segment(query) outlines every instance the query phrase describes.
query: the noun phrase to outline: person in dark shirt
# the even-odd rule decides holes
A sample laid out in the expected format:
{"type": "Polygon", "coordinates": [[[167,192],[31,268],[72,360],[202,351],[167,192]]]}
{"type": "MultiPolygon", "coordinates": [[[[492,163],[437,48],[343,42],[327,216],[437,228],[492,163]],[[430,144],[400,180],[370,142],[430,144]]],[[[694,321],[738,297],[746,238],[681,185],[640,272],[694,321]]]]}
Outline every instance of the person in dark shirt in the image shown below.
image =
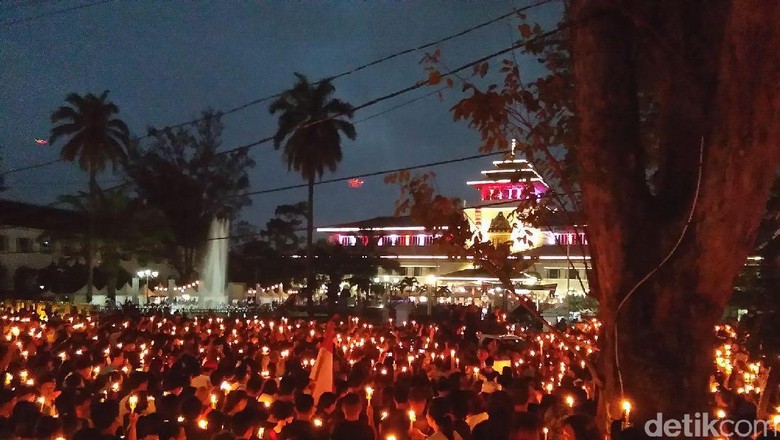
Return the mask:
{"type": "Polygon", "coordinates": [[[308,394],[297,394],[294,399],[295,419],[283,428],[281,432],[281,439],[300,440],[316,440],[315,427],[312,422],[312,418],[314,411],[314,400],[312,396],[308,394]]]}
{"type": "Polygon", "coordinates": [[[473,440],[506,440],[509,438],[514,411],[514,407],[511,399],[508,393],[504,391],[496,391],[488,397],[487,411],[490,418],[476,425],[472,432],[472,436],[473,440]]]}
{"type": "Polygon", "coordinates": [[[119,413],[119,406],[117,400],[105,400],[107,401],[94,403],[91,407],[91,419],[94,425],[94,428],[84,428],[78,431],[74,436],[74,440],[119,440],[116,433],[120,426],[119,413]]]}
{"type": "Polygon", "coordinates": [[[374,431],[369,424],[360,421],[360,416],[362,409],[362,404],[359,396],[353,393],[349,393],[343,398],[341,407],[344,415],[344,421],[340,422],[334,429],[331,435],[331,440],[374,440],[375,436],[374,431]]]}

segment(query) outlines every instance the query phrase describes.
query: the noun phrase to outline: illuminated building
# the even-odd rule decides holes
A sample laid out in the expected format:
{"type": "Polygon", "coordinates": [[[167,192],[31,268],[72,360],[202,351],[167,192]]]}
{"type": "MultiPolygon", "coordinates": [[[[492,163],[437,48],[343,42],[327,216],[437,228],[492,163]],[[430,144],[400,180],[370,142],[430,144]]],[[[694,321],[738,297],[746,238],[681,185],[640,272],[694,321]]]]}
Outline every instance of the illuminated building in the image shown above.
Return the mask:
{"type": "MultiPolygon", "coordinates": [[[[584,230],[562,215],[548,216],[546,224],[537,226],[524,225],[516,218],[515,211],[520,203],[544,195],[549,188],[543,179],[526,160],[517,158],[512,154],[508,159],[493,161],[491,169],[482,171],[481,179],[466,182],[480,194],[480,202],[463,210],[475,231],[479,231],[483,239],[496,243],[511,242],[512,249],[534,263],[523,273],[518,273],[512,278],[518,292],[531,295],[535,300],[556,302],[568,294],[584,294],[588,288],[585,269],[588,260],[584,230]]],[[[439,250],[434,243],[435,233],[415,223],[408,217],[378,217],[373,219],[318,228],[318,232],[328,234],[329,241],[346,246],[376,242],[384,258],[397,259],[401,267],[400,273],[379,273],[379,283],[394,284],[407,277],[414,277],[421,286],[433,280],[438,287],[446,286],[456,302],[470,302],[474,297],[497,303],[501,290],[497,279],[477,267],[468,259],[453,260],[439,250]]]]}

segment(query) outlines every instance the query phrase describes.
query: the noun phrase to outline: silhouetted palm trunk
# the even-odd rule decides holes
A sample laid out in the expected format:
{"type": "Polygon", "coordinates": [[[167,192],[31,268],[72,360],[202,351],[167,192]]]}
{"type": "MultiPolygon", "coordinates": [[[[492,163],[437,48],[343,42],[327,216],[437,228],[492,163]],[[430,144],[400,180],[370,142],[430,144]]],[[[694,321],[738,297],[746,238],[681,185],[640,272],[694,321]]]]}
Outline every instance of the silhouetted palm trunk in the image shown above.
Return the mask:
{"type": "Polygon", "coordinates": [[[308,199],[307,222],[307,237],[306,260],[306,271],[307,277],[306,290],[307,294],[306,295],[307,305],[311,306],[313,303],[313,297],[315,286],[315,280],[313,256],[313,229],[314,195],[314,177],[313,175],[308,178],[308,199]]]}
{"type": "Polygon", "coordinates": [[[93,270],[94,248],[95,220],[95,207],[96,181],[96,170],[94,166],[90,170],[89,193],[89,203],[87,249],[87,287],[86,296],[87,302],[91,302],[93,294],[93,270]]]}

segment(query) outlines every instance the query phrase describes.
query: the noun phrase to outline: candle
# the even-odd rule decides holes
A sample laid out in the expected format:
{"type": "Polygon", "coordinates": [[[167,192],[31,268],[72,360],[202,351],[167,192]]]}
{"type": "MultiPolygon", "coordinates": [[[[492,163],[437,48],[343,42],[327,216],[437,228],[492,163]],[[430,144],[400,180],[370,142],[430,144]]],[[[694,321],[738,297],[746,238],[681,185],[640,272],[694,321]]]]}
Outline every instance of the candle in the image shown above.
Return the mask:
{"type": "Polygon", "coordinates": [[[321,428],[323,425],[323,421],[319,418],[314,418],[313,421],[313,425],[317,428],[321,428]]]}
{"type": "Polygon", "coordinates": [[[632,409],[632,407],[631,403],[627,400],[623,400],[622,403],[622,407],[625,417],[626,426],[627,425],[629,425],[630,421],[630,413],[632,409]]]}
{"type": "Polygon", "coordinates": [[[212,393],[210,396],[210,401],[213,409],[216,409],[217,405],[218,399],[217,395],[212,393]]]}
{"type": "Polygon", "coordinates": [[[408,411],[408,415],[410,422],[410,429],[412,429],[416,420],[416,415],[413,409],[408,411]]]}
{"type": "Polygon", "coordinates": [[[206,430],[208,427],[208,421],[205,419],[199,419],[197,424],[200,429],[202,430],[206,430]]]}
{"type": "Polygon", "coordinates": [[[128,400],[130,410],[132,411],[130,412],[134,412],[138,402],[138,397],[135,395],[131,395],[128,400]]]}
{"type": "Polygon", "coordinates": [[[43,396],[39,396],[37,400],[40,404],[40,408],[42,412],[44,409],[45,399],[43,396]]]}
{"type": "Polygon", "coordinates": [[[261,439],[263,438],[264,432],[264,428],[262,427],[261,426],[258,430],[258,438],[261,439]]]}
{"type": "Polygon", "coordinates": [[[549,430],[547,427],[543,427],[543,430],[544,440],[548,440],[548,436],[549,430]]]}
{"type": "Polygon", "coordinates": [[[370,404],[372,397],[374,391],[372,387],[368,386],[365,387],[366,398],[369,404],[370,404]]]}
{"type": "Polygon", "coordinates": [[[574,406],[574,397],[570,395],[567,395],[565,399],[567,406],[571,408],[574,406]]]}

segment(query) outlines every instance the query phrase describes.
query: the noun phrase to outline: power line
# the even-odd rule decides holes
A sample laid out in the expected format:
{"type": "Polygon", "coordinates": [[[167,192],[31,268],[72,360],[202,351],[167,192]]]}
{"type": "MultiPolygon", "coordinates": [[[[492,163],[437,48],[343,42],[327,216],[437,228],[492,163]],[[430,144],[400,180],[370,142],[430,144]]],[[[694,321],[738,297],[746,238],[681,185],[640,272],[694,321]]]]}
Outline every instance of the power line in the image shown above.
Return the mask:
{"type": "MultiPolygon", "coordinates": [[[[469,156],[453,159],[428,163],[405,167],[383,170],[343,177],[322,180],[314,183],[315,186],[351,180],[353,179],[369,177],[403,171],[412,170],[437,166],[479,159],[504,154],[507,152],[505,151],[496,152],[469,156]]],[[[308,187],[308,183],[305,183],[249,192],[236,195],[236,197],[243,196],[251,196],[279,192],[288,190],[308,187]]]]}
{"type": "Polygon", "coordinates": [[[0,23],[0,27],[6,28],[18,24],[24,23],[54,16],[77,10],[84,9],[102,4],[111,2],[116,0],[99,0],[93,2],[48,12],[33,16],[26,17],[19,19],[0,23]]]}
{"type": "MultiPolygon", "coordinates": [[[[554,0],[541,0],[535,3],[509,12],[451,35],[411,48],[403,50],[367,63],[335,75],[318,80],[312,84],[316,85],[324,81],[330,81],[344,77],[404,55],[432,47],[436,45],[465,35],[519,13],[528,10],[544,5],[554,0]]],[[[253,100],[241,105],[222,111],[222,115],[232,114],[250,107],[270,100],[279,97],[283,93],[277,93],[253,100]]],[[[197,123],[204,118],[197,118],[192,120],[166,126],[165,128],[177,128],[197,123]]],[[[143,139],[152,136],[148,134],[138,138],[143,139]]]]}
{"type": "Polygon", "coordinates": [[[19,172],[35,169],[50,165],[61,162],[63,159],[57,159],[51,161],[25,166],[13,169],[0,173],[0,176],[4,176],[19,172]]]}
{"type": "MultiPolygon", "coordinates": [[[[571,22],[561,25],[550,31],[541,34],[533,38],[516,43],[504,49],[497,51],[473,61],[467,63],[440,75],[441,79],[454,75],[471,67],[475,66],[495,57],[505,54],[525,46],[530,43],[535,43],[581,23],[587,19],[583,19],[576,22],[571,22]]],[[[351,112],[356,112],[379,103],[430,85],[428,81],[419,81],[414,84],[368,101],[352,108],[351,112]]],[[[269,136],[256,141],[216,153],[218,155],[231,153],[243,149],[245,150],[256,146],[270,142],[274,139],[274,136],[269,136]]],[[[298,128],[303,128],[322,123],[340,116],[344,116],[347,113],[341,113],[325,118],[307,123],[298,128]]]]}
{"type": "MultiPolygon", "coordinates": [[[[319,80],[313,84],[328,80],[337,79],[404,55],[428,48],[447,41],[457,38],[524,11],[532,9],[554,1],[552,0],[541,0],[535,3],[512,11],[443,38],[395,53],[367,63],[336,75],[319,80]]],[[[282,93],[277,93],[269,96],[262,97],[241,105],[221,112],[222,115],[231,114],[260,103],[279,97],[282,93]]],[[[50,165],[63,161],[59,158],[58,160],[22,167],[0,173],[0,176],[50,165]]],[[[389,112],[397,108],[435,94],[436,91],[401,105],[363,119],[359,123],[389,112]]],[[[248,148],[269,142],[274,138],[270,136],[259,140],[228,151],[228,152],[244,148],[248,148]]],[[[165,128],[177,128],[196,123],[204,118],[198,118],[192,120],[166,126],[165,128]]],[[[67,9],[60,12],[86,7],[108,2],[114,0],[103,0],[86,5],[67,9]]],[[[150,137],[149,133],[138,138],[143,139],[150,137]]],[[[361,108],[373,104],[364,104],[361,108]]],[[[29,17],[27,21],[37,18],[29,17]]],[[[42,13],[38,18],[45,17],[42,13]]]]}

